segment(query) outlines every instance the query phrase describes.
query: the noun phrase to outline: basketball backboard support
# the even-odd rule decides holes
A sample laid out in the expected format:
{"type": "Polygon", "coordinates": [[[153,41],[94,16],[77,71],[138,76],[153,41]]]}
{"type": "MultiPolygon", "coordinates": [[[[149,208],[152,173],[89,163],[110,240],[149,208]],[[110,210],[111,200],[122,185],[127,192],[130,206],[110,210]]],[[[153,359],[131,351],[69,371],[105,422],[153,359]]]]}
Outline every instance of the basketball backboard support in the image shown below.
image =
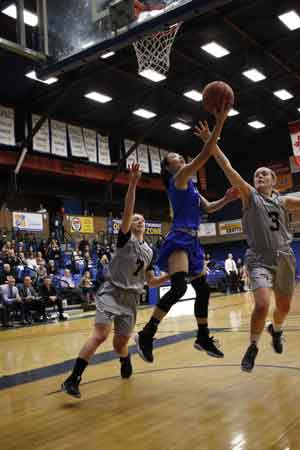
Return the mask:
{"type": "Polygon", "coordinates": [[[38,71],[40,77],[58,76],[90,62],[98,58],[104,53],[117,50],[135,41],[143,36],[162,29],[167,25],[169,26],[180,21],[184,21],[194,16],[202,14],[219,6],[232,2],[234,0],[83,0],[79,2],[75,0],[48,0],[46,26],[48,33],[48,63],[38,71]]]}

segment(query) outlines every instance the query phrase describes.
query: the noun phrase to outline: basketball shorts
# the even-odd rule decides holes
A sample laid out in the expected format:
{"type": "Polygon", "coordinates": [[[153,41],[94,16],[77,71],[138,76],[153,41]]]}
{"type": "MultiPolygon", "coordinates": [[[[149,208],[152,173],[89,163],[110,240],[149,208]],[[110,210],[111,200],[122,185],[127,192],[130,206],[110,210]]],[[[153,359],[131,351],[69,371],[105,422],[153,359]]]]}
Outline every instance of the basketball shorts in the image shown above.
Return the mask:
{"type": "Polygon", "coordinates": [[[110,325],[114,322],[114,326],[115,334],[123,336],[130,336],[134,328],[136,322],[137,308],[137,304],[140,294],[131,291],[127,291],[123,289],[116,287],[109,282],[105,282],[102,288],[97,292],[96,299],[96,313],[95,324],[110,325]]]}
{"type": "Polygon", "coordinates": [[[157,263],[160,269],[165,272],[168,272],[168,260],[171,254],[175,251],[182,250],[186,252],[188,256],[189,267],[189,271],[188,275],[191,276],[199,275],[204,269],[204,252],[201,246],[198,238],[191,235],[187,233],[179,231],[171,231],[166,237],[161,247],[157,263]]]}
{"type": "Polygon", "coordinates": [[[278,251],[275,264],[272,266],[268,266],[264,265],[262,256],[257,254],[251,250],[246,251],[246,267],[249,275],[251,287],[253,290],[264,287],[274,289],[284,296],[289,297],[293,295],[295,284],[296,261],[292,249],[290,252],[278,251]]]}

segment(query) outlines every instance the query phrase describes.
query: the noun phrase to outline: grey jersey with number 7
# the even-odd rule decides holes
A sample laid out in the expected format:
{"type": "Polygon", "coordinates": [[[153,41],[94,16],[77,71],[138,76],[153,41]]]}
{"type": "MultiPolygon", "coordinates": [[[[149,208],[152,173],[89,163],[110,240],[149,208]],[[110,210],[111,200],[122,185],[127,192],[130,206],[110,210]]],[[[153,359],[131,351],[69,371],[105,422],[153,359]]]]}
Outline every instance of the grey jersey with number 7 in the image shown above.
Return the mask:
{"type": "Polygon", "coordinates": [[[247,241],[250,249],[261,256],[265,264],[272,265],[276,263],[276,258],[278,250],[283,250],[290,251],[290,244],[292,240],[292,235],[289,228],[289,217],[281,196],[274,192],[271,198],[264,196],[254,189],[251,193],[248,206],[243,213],[243,227],[244,231],[247,235],[247,241]]]}

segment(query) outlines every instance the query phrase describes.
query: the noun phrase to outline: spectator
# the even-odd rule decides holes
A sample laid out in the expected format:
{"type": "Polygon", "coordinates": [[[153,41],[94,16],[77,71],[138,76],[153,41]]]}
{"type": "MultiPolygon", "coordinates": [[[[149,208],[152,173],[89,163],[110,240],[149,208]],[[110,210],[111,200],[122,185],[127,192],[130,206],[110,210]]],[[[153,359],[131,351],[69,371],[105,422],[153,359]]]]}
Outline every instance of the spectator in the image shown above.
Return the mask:
{"type": "Polygon", "coordinates": [[[12,326],[9,322],[9,315],[7,307],[3,302],[3,297],[1,293],[0,298],[0,314],[2,325],[5,328],[12,326]]]}
{"type": "Polygon", "coordinates": [[[12,268],[16,267],[18,263],[17,258],[15,254],[15,252],[13,248],[9,249],[8,248],[7,254],[3,259],[3,263],[5,264],[9,264],[11,267],[12,268]]]}
{"type": "Polygon", "coordinates": [[[238,258],[237,262],[238,278],[238,287],[240,292],[245,292],[246,271],[246,269],[243,262],[241,258],[238,258]]]}
{"type": "Polygon", "coordinates": [[[56,266],[54,260],[49,260],[48,264],[47,265],[47,271],[48,275],[53,275],[53,276],[57,274],[57,271],[56,266]]]}
{"type": "Polygon", "coordinates": [[[44,207],[42,203],[41,203],[37,212],[41,214],[43,214],[47,213],[47,211],[45,207],[44,207]]]}
{"type": "Polygon", "coordinates": [[[6,284],[7,282],[7,277],[11,277],[10,276],[14,277],[15,275],[15,271],[11,269],[11,268],[10,264],[7,263],[3,265],[3,271],[0,275],[0,285],[6,284]]]}
{"type": "Polygon", "coordinates": [[[41,253],[43,258],[46,259],[47,255],[48,249],[47,241],[46,240],[42,240],[39,247],[38,248],[38,249],[41,253]]]}
{"type": "Polygon", "coordinates": [[[41,251],[38,251],[37,254],[36,261],[38,266],[43,265],[47,264],[46,263],[45,259],[44,259],[41,251]]]}
{"type": "Polygon", "coordinates": [[[55,239],[52,239],[48,247],[47,256],[49,260],[54,260],[56,265],[57,265],[58,267],[61,256],[61,252],[60,247],[58,243],[55,239]]]}
{"type": "Polygon", "coordinates": [[[238,284],[238,272],[236,264],[233,258],[233,255],[230,253],[225,261],[225,270],[227,274],[229,285],[229,289],[231,293],[233,292],[237,292],[238,288],[237,286],[238,284]]]}
{"type": "Polygon", "coordinates": [[[84,255],[84,270],[87,271],[91,270],[93,267],[93,261],[91,257],[89,252],[86,252],[84,255]]]}
{"type": "Polygon", "coordinates": [[[84,300],[80,289],[76,288],[73,278],[69,269],[65,269],[64,274],[64,275],[61,279],[61,293],[63,297],[67,299],[68,303],[74,303],[83,303],[84,300]]]}
{"type": "Polygon", "coordinates": [[[30,268],[34,270],[37,270],[38,265],[37,262],[36,258],[33,253],[30,253],[27,259],[26,260],[26,265],[30,268]]]}
{"type": "Polygon", "coordinates": [[[89,304],[94,300],[93,295],[93,282],[89,271],[85,271],[84,275],[83,276],[80,281],[79,286],[82,290],[84,296],[85,302],[85,303],[89,304]]]}
{"type": "Polygon", "coordinates": [[[78,248],[82,253],[82,255],[85,251],[86,246],[90,247],[89,246],[89,241],[87,240],[85,235],[84,235],[82,240],[81,240],[79,244],[79,248],[78,248]]]}
{"type": "Polygon", "coordinates": [[[50,277],[46,277],[43,282],[42,287],[41,285],[39,289],[39,293],[40,297],[44,300],[45,306],[52,306],[56,305],[58,307],[59,315],[59,321],[63,321],[68,319],[64,316],[63,311],[64,313],[61,299],[58,295],[56,288],[53,286],[52,281],[50,277]]]}
{"type": "Polygon", "coordinates": [[[12,276],[8,276],[7,281],[8,283],[1,286],[1,292],[3,299],[3,305],[6,306],[8,312],[8,316],[10,319],[11,313],[16,312],[21,312],[21,323],[26,324],[24,317],[24,305],[20,296],[17,288],[15,285],[15,278],[12,276]]]}
{"type": "Polygon", "coordinates": [[[38,321],[42,316],[42,320],[45,322],[47,321],[45,309],[46,309],[45,304],[33,287],[31,278],[25,275],[23,284],[19,290],[20,296],[24,304],[24,308],[25,320],[28,324],[32,323],[31,311],[36,311],[38,314],[38,321]]]}

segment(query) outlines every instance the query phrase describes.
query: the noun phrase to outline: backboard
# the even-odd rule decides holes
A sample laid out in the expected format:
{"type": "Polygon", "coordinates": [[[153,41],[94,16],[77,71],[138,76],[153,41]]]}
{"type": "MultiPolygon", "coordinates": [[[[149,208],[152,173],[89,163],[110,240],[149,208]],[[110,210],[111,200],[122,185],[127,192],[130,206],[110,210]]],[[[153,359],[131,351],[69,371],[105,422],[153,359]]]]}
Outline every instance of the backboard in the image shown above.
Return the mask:
{"type": "Polygon", "coordinates": [[[108,51],[113,51],[132,43],[140,37],[158,30],[163,29],[166,25],[171,25],[179,21],[183,21],[196,15],[202,14],[214,8],[231,2],[233,0],[80,0],[49,0],[47,8],[46,26],[48,33],[48,51],[49,59],[48,63],[40,72],[41,76],[59,75],[61,73],[69,71],[80,65],[85,64],[97,58],[108,51]]]}

